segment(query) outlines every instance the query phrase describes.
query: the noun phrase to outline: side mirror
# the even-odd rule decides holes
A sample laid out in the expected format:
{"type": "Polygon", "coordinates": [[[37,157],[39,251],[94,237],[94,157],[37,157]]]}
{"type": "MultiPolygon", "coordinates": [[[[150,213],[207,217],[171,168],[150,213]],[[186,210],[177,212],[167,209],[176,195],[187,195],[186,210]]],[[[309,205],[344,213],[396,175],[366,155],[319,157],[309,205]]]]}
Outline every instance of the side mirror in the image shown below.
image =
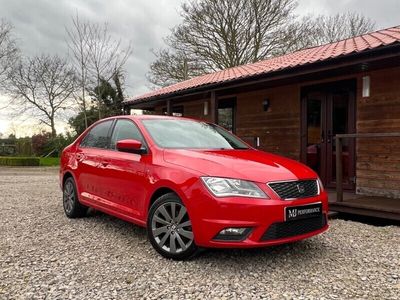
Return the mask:
{"type": "Polygon", "coordinates": [[[124,139],[126,140],[121,140],[116,143],[116,147],[118,151],[125,152],[140,154],[144,153],[146,149],[142,148],[142,144],[140,141],[132,139],[124,139]]]}

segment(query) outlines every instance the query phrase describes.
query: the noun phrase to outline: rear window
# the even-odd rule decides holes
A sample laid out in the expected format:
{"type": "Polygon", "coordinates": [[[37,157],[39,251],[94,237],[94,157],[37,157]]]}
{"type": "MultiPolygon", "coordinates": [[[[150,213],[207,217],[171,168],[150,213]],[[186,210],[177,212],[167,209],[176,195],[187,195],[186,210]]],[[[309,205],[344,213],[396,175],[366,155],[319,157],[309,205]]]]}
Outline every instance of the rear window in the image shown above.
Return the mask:
{"type": "Polygon", "coordinates": [[[92,128],[82,141],[80,145],[83,147],[102,148],[108,148],[109,144],[109,133],[113,120],[108,120],[110,121],[105,121],[98,124],[92,128]]]}

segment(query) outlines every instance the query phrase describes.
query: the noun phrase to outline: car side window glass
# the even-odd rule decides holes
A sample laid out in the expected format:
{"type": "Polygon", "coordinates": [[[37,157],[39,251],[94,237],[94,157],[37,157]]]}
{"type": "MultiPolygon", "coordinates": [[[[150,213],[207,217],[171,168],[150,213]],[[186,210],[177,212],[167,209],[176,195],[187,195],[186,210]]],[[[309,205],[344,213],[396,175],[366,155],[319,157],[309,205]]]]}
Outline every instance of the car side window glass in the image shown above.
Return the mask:
{"type": "Polygon", "coordinates": [[[131,121],[121,119],[123,120],[118,120],[114,128],[113,133],[111,139],[111,149],[116,149],[116,143],[121,140],[130,139],[138,140],[144,144],[144,139],[141,133],[136,125],[131,121]]]}
{"type": "Polygon", "coordinates": [[[113,121],[111,120],[109,121],[101,122],[90,130],[90,131],[85,137],[81,143],[80,145],[83,147],[102,148],[108,148],[108,134],[113,121]]]}

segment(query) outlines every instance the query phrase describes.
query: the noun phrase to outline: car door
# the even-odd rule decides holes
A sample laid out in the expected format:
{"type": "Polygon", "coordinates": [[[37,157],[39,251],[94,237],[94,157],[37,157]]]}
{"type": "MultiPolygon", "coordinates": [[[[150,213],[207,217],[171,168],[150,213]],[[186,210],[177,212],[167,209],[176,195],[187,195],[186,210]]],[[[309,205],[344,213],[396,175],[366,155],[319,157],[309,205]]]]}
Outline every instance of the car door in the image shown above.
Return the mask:
{"type": "Polygon", "coordinates": [[[77,167],[76,171],[78,190],[82,199],[89,202],[94,203],[98,202],[100,198],[104,197],[105,193],[103,186],[101,184],[103,174],[99,171],[100,164],[99,155],[109,147],[110,136],[112,125],[115,120],[106,120],[95,125],[87,134],[81,142],[77,149],[75,155],[77,163],[77,167]]]}
{"type": "Polygon", "coordinates": [[[121,152],[116,149],[116,143],[120,140],[129,139],[133,139],[141,141],[144,148],[148,149],[144,139],[139,129],[133,121],[128,119],[118,119],[115,124],[113,130],[110,143],[110,150],[105,153],[101,156],[100,163],[108,175],[103,178],[103,185],[107,187],[107,200],[111,201],[114,209],[121,213],[132,217],[141,219],[144,210],[143,205],[146,193],[146,188],[147,184],[145,171],[147,162],[150,154],[146,153],[139,154],[133,153],[121,152]]]}

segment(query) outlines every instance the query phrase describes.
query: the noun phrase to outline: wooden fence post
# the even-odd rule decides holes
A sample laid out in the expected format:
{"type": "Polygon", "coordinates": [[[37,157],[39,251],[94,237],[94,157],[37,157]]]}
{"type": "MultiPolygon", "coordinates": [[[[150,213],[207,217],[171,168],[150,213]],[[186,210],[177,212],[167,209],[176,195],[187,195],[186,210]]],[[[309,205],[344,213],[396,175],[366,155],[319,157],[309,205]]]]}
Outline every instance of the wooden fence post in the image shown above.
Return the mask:
{"type": "Polygon", "coordinates": [[[336,184],[337,202],[342,202],[343,200],[343,188],[342,159],[342,141],[340,137],[338,136],[337,135],[335,140],[336,146],[336,184]]]}

